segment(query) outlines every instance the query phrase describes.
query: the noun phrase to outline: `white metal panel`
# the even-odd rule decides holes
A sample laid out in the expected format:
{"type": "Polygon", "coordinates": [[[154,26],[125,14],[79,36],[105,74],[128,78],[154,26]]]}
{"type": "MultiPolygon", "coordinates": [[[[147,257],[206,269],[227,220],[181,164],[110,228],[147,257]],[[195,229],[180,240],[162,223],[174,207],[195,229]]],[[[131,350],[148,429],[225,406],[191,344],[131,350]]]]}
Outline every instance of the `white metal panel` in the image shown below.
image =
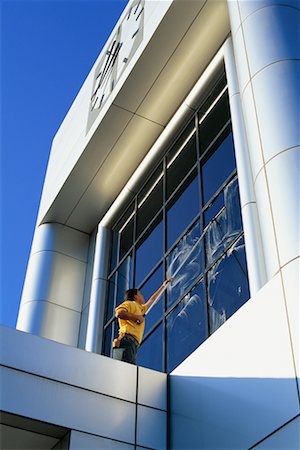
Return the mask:
{"type": "Polygon", "coordinates": [[[271,202],[280,261],[280,265],[282,266],[300,255],[300,204],[299,200],[300,190],[300,146],[281,153],[270,161],[266,166],[266,170],[270,193],[271,202]]]}
{"type": "Polygon", "coordinates": [[[254,447],[253,448],[257,450],[299,450],[300,446],[300,417],[298,417],[273,434],[261,443],[254,447]]]}
{"type": "Polygon", "coordinates": [[[136,398],[136,377],[137,370],[136,366],[117,361],[104,356],[91,353],[32,335],[18,331],[5,327],[0,327],[1,334],[0,345],[0,349],[1,363],[7,366],[33,373],[93,391],[125,400],[135,402],[136,398]]]}
{"type": "Polygon", "coordinates": [[[242,94],[250,80],[250,76],[246,52],[244,42],[243,31],[240,27],[235,36],[234,41],[234,48],[235,56],[237,63],[237,70],[239,82],[240,90],[242,94]]]}
{"type": "Polygon", "coordinates": [[[149,447],[155,450],[166,450],[166,412],[161,411],[150,408],[144,406],[138,405],[137,418],[137,444],[142,446],[149,447]]]}
{"type": "MultiPolygon", "coordinates": [[[[101,199],[106,200],[111,194],[115,198],[128,180],[128,174],[133,163],[137,166],[143,158],[145,153],[145,148],[149,149],[152,143],[159,135],[164,128],[160,125],[138,116],[134,115],[123,134],[116,143],[113,150],[107,157],[105,161],[82,196],[76,207],[68,219],[67,224],[75,227],[92,229],[101,215],[100,211],[103,206],[101,199]]],[[[111,205],[108,202],[107,209],[111,205]]]]}
{"type": "Polygon", "coordinates": [[[88,248],[89,244],[89,235],[57,223],[48,223],[41,225],[36,229],[32,247],[31,254],[42,251],[55,251],[66,255],[87,263],[88,248]]]}
{"type": "Polygon", "coordinates": [[[254,180],[256,178],[259,172],[263,167],[264,164],[258,127],[257,120],[256,112],[253,97],[252,91],[252,87],[249,83],[241,97],[242,101],[243,111],[246,129],[247,138],[249,147],[249,153],[250,157],[253,176],[254,180]]]}
{"type": "Polygon", "coordinates": [[[0,368],[2,389],[1,406],[3,410],[55,424],[59,424],[68,428],[86,432],[130,443],[134,443],[135,425],[135,405],[131,403],[71,386],[66,384],[57,382],[12,369],[0,368]]]}
{"type": "MultiPolygon", "coordinates": [[[[264,68],[269,65],[282,60],[291,59],[300,59],[299,33],[300,19],[300,11],[282,6],[275,6],[267,8],[262,8],[247,18],[243,24],[243,30],[247,53],[251,77],[264,68]],[[264,45],[257,45],[259,41],[264,45]]],[[[276,97],[278,94],[275,89],[276,97]]]]}
{"type": "Polygon", "coordinates": [[[299,10],[299,1],[297,0],[254,0],[256,1],[250,0],[244,0],[239,2],[241,17],[242,21],[246,19],[249,15],[254,13],[254,12],[266,7],[270,7],[270,6],[279,4],[280,5],[284,5],[298,8],[299,10]]]}
{"type": "Polygon", "coordinates": [[[265,171],[263,170],[258,175],[254,186],[257,200],[258,212],[262,237],[264,248],[264,256],[266,264],[267,279],[269,280],[274,274],[278,272],[279,268],[279,264],[274,231],[272,214],[270,208],[270,204],[267,184],[266,179],[265,171]]]}
{"type": "Polygon", "coordinates": [[[227,0],[228,9],[230,18],[231,30],[231,34],[234,35],[237,31],[241,24],[239,8],[237,0],[227,0]]]}
{"type": "Polygon", "coordinates": [[[167,375],[163,373],[141,367],[138,367],[138,403],[148,406],[150,406],[166,410],[167,408],[167,375]]]}
{"type": "Polygon", "coordinates": [[[30,258],[22,296],[22,305],[30,301],[48,301],[53,303],[76,311],[81,312],[82,306],[85,279],[86,263],[60,253],[52,251],[42,251],[31,255],[30,258]]]}
{"type": "Polygon", "coordinates": [[[122,442],[104,438],[86,433],[82,433],[74,430],[71,430],[69,450],[134,450],[134,446],[129,444],[123,443],[122,442]]]}
{"type": "Polygon", "coordinates": [[[171,402],[171,440],[173,449],[192,448],[196,441],[199,448],[211,449],[228,448],[237,449],[248,448],[300,413],[299,404],[286,311],[281,284],[281,277],[278,275],[267,284],[250,300],[246,303],[172,373],[170,377],[171,402]]]}
{"type": "Polygon", "coordinates": [[[300,259],[299,257],[282,268],[282,272],[285,295],[288,313],[289,323],[295,361],[298,383],[300,389],[300,335],[299,331],[300,313],[299,298],[300,300],[300,259]]]}
{"type": "Polygon", "coordinates": [[[295,146],[300,145],[299,116],[300,92],[299,86],[300,72],[300,61],[284,61],[270,65],[256,75],[253,80],[253,87],[259,125],[265,161],[266,162],[284,150],[295,146]]]}
{"type": "Polygon", "coordinates": [[[32,333],[45,338],[73,346],[77,347],[80,321],[80,313],[76,311],[58,305],[47,301],[30,301],[20,305],[20,307],[17,325],[17,329],[28,333],[32,333]]]}

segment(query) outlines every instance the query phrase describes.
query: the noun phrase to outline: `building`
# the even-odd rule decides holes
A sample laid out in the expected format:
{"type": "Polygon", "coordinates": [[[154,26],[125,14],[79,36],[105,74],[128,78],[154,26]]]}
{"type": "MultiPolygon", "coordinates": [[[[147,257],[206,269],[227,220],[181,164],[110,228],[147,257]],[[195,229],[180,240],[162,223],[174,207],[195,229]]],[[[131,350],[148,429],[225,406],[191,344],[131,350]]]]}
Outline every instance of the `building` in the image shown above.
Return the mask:
{"type": "Polygon", "coordinates": [[[2,433],[4,448],[85,449],[298,449],[300,445],[299,392],[299,205],[300,5],[298,0],[229,0],[164,1],[132,0],[124,11],[56,135],[53,142],[18,319],[17,330],[2,328],[2,433]],[[116,328],[113,312],[125,289],[135,284],[148,296],[170,275],[175,279],[147,318],[146,331],[137,367],[108,358],[116,328]]]}

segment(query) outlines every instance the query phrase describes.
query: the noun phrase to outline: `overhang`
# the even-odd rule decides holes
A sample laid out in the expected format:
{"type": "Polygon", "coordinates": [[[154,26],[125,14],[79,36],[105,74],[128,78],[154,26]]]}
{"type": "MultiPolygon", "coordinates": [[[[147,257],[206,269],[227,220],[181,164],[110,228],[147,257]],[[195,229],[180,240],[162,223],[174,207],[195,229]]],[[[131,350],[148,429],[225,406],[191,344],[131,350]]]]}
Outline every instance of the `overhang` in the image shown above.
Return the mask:
{"type": "Polygon", "coordinates": [[[61,167],[58,152],[50,160],[39,214],[38,223],[58,222],[85,232],[90,233],[103,216],[164,129],[180,105],[224,41],[230,31],[226,0],[188,1],[179,0],[171,2],[152,35],[138,57],[128,75],[117,91],[112,93],[112,101],[105,107],[87,135],[83,147],[73,151],[70,147],[69,162],[61,167]],[[74,158],[77,150],[79,157],[74,158]]]}

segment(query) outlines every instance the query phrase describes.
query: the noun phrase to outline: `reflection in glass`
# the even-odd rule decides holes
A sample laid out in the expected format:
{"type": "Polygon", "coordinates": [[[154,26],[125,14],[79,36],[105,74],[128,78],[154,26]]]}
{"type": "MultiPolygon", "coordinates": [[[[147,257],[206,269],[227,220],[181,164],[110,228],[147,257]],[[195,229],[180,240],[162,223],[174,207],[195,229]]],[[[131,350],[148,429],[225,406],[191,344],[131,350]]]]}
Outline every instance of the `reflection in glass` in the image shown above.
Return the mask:
{"type": "Polygon", "coordinates": [[[173,304],[180,300],[197,280],[203,272],[204,265],[203,258],[203,247],[202,238],[200,241],[201,232],[200,223],[198,220],[196,223],[180,241],[168,256],[168,261],[167,278],[172,277],[173,279],[167,290],[167,304],[168,308],[173,304]]]}
{"type": "Polygon", "coordinates": [[[136,272],[135,285],[138,286],[143,280],[150,271],[155,265],[162,257],[163,253],[163,231],[162,216],[160,215],[154,222],[139,242],[137,246],[136,255],[136,272]]]}
{"type": "MultiPolygon", "coordinates": [[[[161,285],[163,281],[163,267],[161,264],[159,267],[152,275],[148,280],[141,288],[143,294],[145,299],[146,303],[152,295],[161,285]]],[[[164,302],[163,297],[151,308],[145,319],[145,336],[151,328],[162,318],[164,307],[164,302]]]]}
{"type": "Polygon", "coordinates": [[[137,354],[137,365],[156,370],[161,371],[163,367],[162,364],[162,348],[163,342],[162,325],[159,326],[142,344],[137,354]]]}
{"type": "Polygon", "coordinates": [[[106,310],[105,323],[110,320],[114,313],[115,292],[116,280],[116,275],[114,275],[108,282],[108,292],[107,299],[106,310]]]}
{"type": "Polygon", "coordinates": [[[207,266],[209,265],[218,258],[237,236],[242,230],[242,225],[239,196],[238,183],[236,178],[225,187],[224,194],[225,207],[211,224],[206,233],[205,237],[207,266]]]}
{"type": "Polygon", "coordinates": [[[208,273],[208,298],[210,321],[210,327],[211,333],[217,329],[235,312],[249,299],[249,291],[244,241],[241,237],[227,252],[208,273]]]}
{"type": "Polygon", "coordinates": [[[167,371],[170,372],[198,347],[208,336],[207,317],[205,291],[202,281],[188,294],[183,299],[167,318],[167,371]]]}
{"type": "Polygon", "coordinates": [[[202,168],[203,197],[203,204],[205,205],[226,180],[235,168],[235,158],[232,134],[228,129],[218,140],[214,147],[215,151],[204,164],[202,168]]]}
{"type": "Polygon", "coordinates": [[[212,109],[208,108],[209,112],[200,113],[200,150],[202,154],[205,151],[209,145],[225,125],[229,119],[230,115],[229,108],[228,92],[226,91],[217,102],[212,109]]]}
{"type": "Polygon", "coordinates": [[[162,163],[160,165],[143,189],[138,197],[137,225],[137,238],[145,228],[151,221],[162,207],[163,199],[163,172],[162,163]]]}
{"type": "Polygon", "coordinates": [[[184,178],[195,164],[197,159],[196,142],[195,131],[196,133],[194,118],[192,121],[174,145],[167,155],[167,199],[174,192],[178,185],[184,178]]]}
{"type": "Polygon", "coordinates": [[[134,286],[132,286],[133,280],[133,259],[131,254],[129,254],[119,268],[117,272],[116,279],[117,279],[116,298],[116,305],[117,305],[123,302],[124,296],[125,291],[134,286]]]}
{"type": "Polygon", "coordinates": [[[168,249],[193,220],[199,212],[199,187],[198,183],[197,172],[195,170],[188,179],[172,199],[168,207],[167,216],[167,235],[168,249]]]}

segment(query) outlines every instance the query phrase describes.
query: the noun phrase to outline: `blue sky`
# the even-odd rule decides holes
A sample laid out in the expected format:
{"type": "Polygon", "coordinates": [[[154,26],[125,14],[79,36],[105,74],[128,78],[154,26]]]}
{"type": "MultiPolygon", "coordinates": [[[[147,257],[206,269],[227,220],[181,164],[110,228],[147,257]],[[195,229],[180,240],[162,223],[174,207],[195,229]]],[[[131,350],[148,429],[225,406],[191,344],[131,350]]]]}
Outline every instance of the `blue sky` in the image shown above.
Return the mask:
{"type": "Polygon", "coordinates": [[[56,132],[119,17],[127,4],[127,0],[66,0],[42,0],[26,1],[0,0],[1,4],[1,296],[0,323],[11,327],[15,327],[22,290],[44,178],[52,140],[56,132]]]}

